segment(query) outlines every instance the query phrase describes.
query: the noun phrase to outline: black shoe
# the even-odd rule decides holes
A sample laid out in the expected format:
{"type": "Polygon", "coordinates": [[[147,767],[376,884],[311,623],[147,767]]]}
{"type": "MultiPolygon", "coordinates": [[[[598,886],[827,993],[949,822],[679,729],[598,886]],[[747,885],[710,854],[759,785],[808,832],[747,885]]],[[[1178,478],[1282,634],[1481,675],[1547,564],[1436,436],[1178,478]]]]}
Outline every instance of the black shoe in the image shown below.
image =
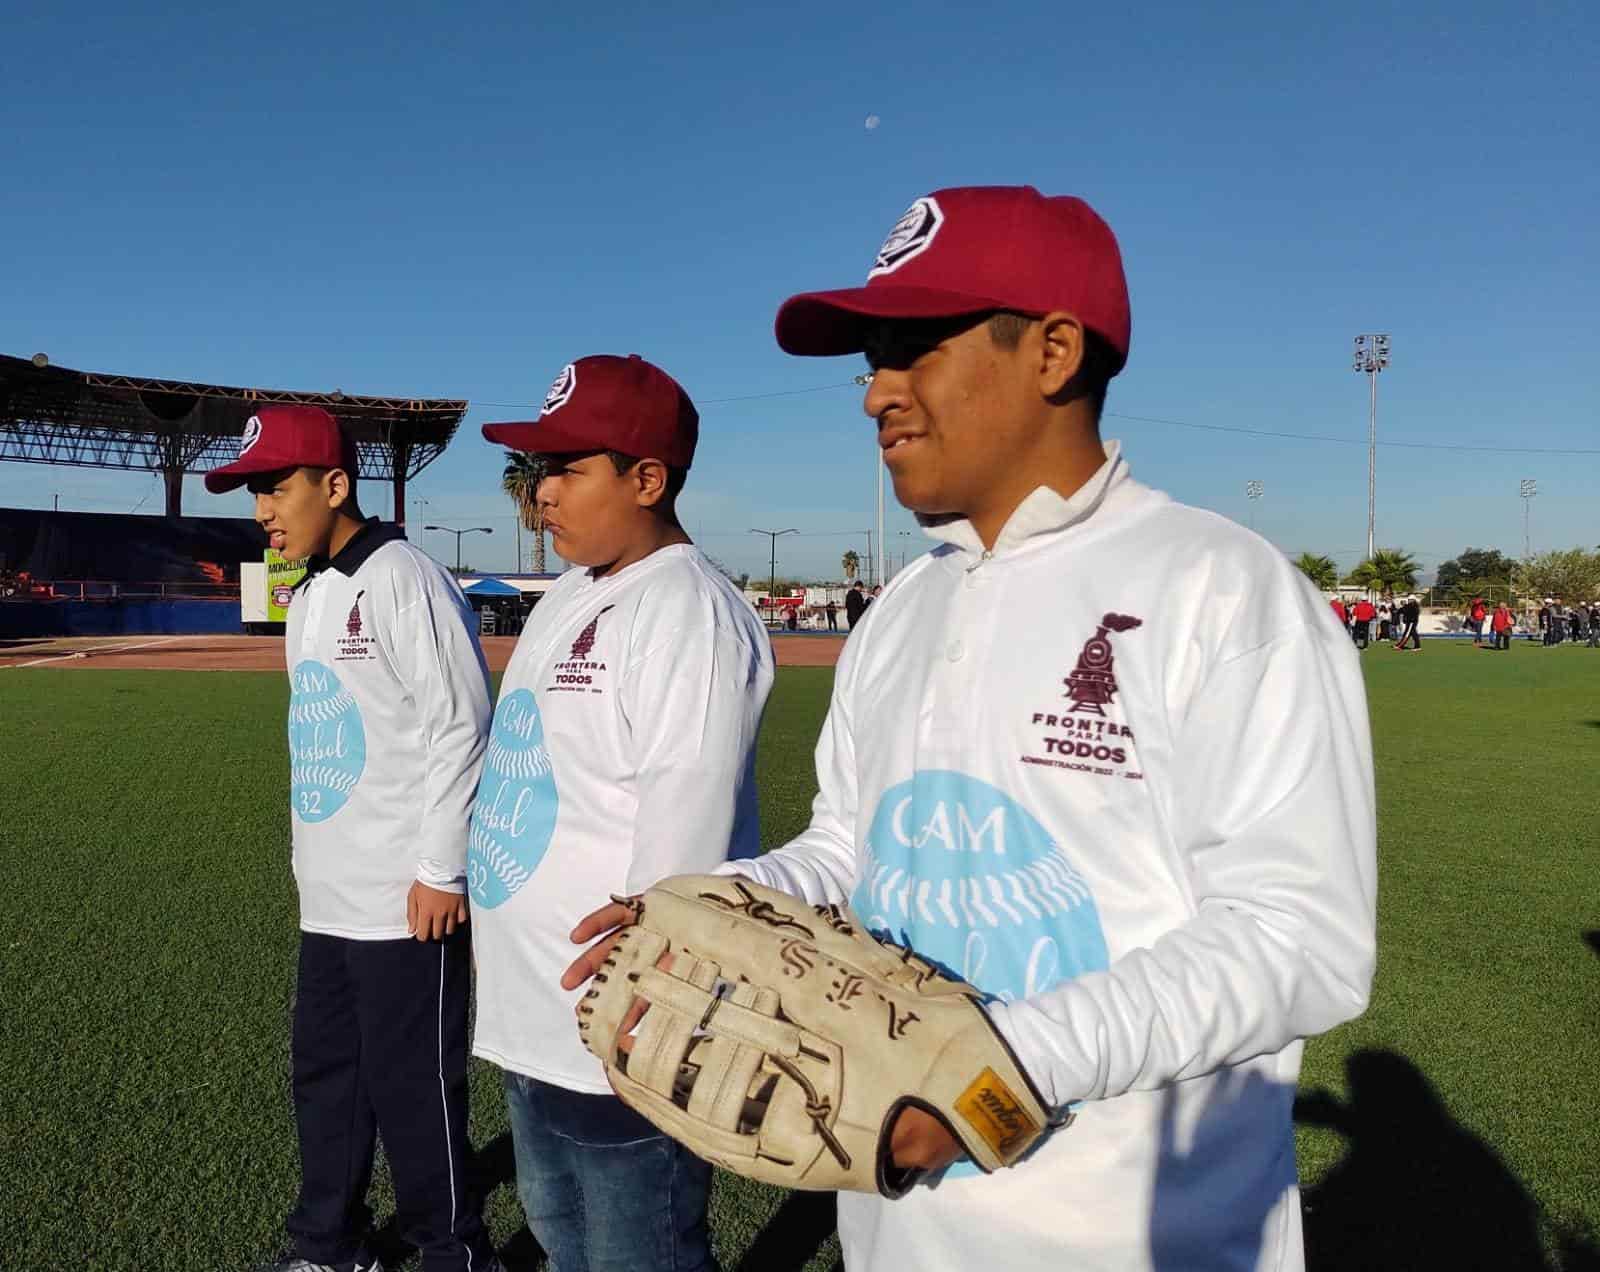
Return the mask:
{"type": "Polygon", "coordinates": [[[255,1272],[385,1272],[380,1260],[376,1255],[343,1263],[320,1263],[297,1257],[292,1257],[260,1266],[255,1272]]]}

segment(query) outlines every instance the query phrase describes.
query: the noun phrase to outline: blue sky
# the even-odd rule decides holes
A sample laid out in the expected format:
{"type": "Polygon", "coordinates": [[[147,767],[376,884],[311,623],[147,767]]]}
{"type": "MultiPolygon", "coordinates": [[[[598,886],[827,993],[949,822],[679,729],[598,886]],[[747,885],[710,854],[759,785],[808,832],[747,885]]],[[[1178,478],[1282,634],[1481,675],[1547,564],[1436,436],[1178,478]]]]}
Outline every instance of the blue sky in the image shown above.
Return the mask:
{"type": "MultiPolygon", "coordinates": [[[[1395,361],[1380,383],[1379,436],[1423,446],[1380,446],[1378,537],[1433,564],[1470,544],[1521,552],[1520,477],[1535,477],[1534,549],[1599,543],[1596,319],[1600,7],[1576,4],[1220,5],[561,6],[104,6],[8,11],[0,350],[85,369],[243,384],[471,399],[474,408],[453,446],[413,487],[412,519],[496,527],[468,543],[474,565],[510,568],[514,525],[478,423],[522,414],[572,357],[638,351],[672,371],[703,406],[702,449],[682,505],[690,530],[723,562],[764,573],[768,548],[750,526],[802,529],[779,544],[781,571],[826,574],[873,520],[874,449],[855,386],[860,359],[790,359],[772,343],[773,311],[790,292],[859,282],[884,234],[913,196],[947,184],[1022,183],[1089,198],[1120,234],[1132,290],[1135,340],[1103,431],[1124,441],[1136,475],[1180,498],[1249,522],[1245,481],[1264,482],[1253,525],[1286,550],[1316,549],[1352,565],[1365,545],[1367,391],[1348,354],[1356,332],[1391,332],[1395,361]],[[1343,444],[1213,431],[1219,427],[1342,437],[1343,444]],[[1443,446],[1542,448],[1567,455],[1428,449],[1443,446]]],[[[0,504],[159,512],[156,477],[0,464],[0,504]]],[[[244,515],[244,496],[212,499],[190,479],[186,511],[244,515]]],[[[890,497],[890,551],[927,546],[890,497]]],[[[449,559],[450,539],[427,535],[428,550],[449,559]]]]}

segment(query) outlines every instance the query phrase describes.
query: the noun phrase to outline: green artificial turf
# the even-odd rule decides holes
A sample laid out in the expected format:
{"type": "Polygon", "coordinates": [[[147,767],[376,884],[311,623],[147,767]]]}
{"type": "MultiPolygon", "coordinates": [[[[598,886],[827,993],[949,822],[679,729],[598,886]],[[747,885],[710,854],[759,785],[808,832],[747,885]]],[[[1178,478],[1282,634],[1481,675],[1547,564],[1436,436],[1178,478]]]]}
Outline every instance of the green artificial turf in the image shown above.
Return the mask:
{"type": "MultiPolygon", "coordinates": [[[[239,1269],[279,1252],[298,1171],[286,1077],[297,907],[288,870],[284,683],[277,674],[0,670],[0,864],[0,1029],[4,1059],[0,1267],[26,1269],[239,1269]]],[[[1376,648],[1366,655],[1380,794],[1380,969],[1369,1013],[1307,1047],[1299,1144],[1311,1267],[1591,1267],[1600,1213],[1600,845],[1594,776],[1600,753],[1600,651],[1520,645],[1505,655],[1432,641],[1421,655],[1376,648]]],[[[711,1216],[718,1257],[727,1268],[829,1268],[835,1260],[830,1197],[780,1192],[719,1175],[711,1216]]],[[[781,670],[762,732],[760,763],[765,842],[775,844],[804,826],[814,786],[810,758],[832,677],[827,669],[781,670]]],[[[473,1126],[492,1232],[514,1266],[533,1266],[513,1189],[498,1073],[475,1064],[473,1126]]],[[[393,1210],[381,1169],[373,1198],[381,1223],[393,1210]]]]}

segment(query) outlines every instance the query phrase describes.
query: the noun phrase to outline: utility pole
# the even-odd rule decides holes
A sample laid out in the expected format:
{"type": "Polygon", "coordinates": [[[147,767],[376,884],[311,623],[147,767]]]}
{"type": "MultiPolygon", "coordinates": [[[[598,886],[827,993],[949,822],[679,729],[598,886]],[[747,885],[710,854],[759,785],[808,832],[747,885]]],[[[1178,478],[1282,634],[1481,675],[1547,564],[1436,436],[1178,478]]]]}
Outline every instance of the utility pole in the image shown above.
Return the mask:
{"type": "Polygon", "coordinates": [[[1375,550],[1375,463],[1377,392],[1378,376],[1390,363],[1390,339],[1387,334],[1369,333],[1355,336],[1353,370],[1369,375],[1370,387],[1369,437],[1369,498],[1367,536],[1367,560],[1372,560],[1375,550]]]}
{"type": "MultiPolygon", "coordinates": [[[[883,448],[878,445],[874,435],[876,499],[876,528],[877,550],[875,560],[876,566],[874,584],[881,585],[884,581],[884,507],[884,475],[885,465],[883,448]]],[[[873,378],[871,372],[853,376],[853,382],[859,386],[869,386],[873,378]]],[[[872,555],[871,541],[869,536],[869,556],[872,555]]]]}

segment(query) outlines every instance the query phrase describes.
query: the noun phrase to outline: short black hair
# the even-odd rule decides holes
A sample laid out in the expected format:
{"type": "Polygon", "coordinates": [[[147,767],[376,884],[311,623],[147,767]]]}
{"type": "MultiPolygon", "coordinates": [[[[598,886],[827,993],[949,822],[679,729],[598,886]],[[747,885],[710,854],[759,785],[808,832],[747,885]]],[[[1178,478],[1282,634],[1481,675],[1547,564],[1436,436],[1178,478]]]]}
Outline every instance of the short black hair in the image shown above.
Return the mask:
{"type": "MultiPolygon", "coordinates": [[[[686,484],[688,469],[667,465],[667,473],[665,485],[665,503],[669,509],[674,506],[677,498],[686,484]]],[[[640,457],[636,457],[614,450],[605,451],[618,476],[624,475],[640,462],[640,457]]]]}
{"type": "MultiPolygon", "coordinates": [[[[1103,337],[1086,327],[1084,331],[1084,356],[1078,372],[1062,391],[1066,400],[1087,399],[1097,420],[1102,414],[1110,380],[1118,373],[1124,361],[1103,337]]],[[[986,321],[990,337],[996,346],[1007,351],[1016,349],[1028,328],[1040,320],[1036,317],[1014,311],[1000,310],[990,314],[986,321]]]]}

